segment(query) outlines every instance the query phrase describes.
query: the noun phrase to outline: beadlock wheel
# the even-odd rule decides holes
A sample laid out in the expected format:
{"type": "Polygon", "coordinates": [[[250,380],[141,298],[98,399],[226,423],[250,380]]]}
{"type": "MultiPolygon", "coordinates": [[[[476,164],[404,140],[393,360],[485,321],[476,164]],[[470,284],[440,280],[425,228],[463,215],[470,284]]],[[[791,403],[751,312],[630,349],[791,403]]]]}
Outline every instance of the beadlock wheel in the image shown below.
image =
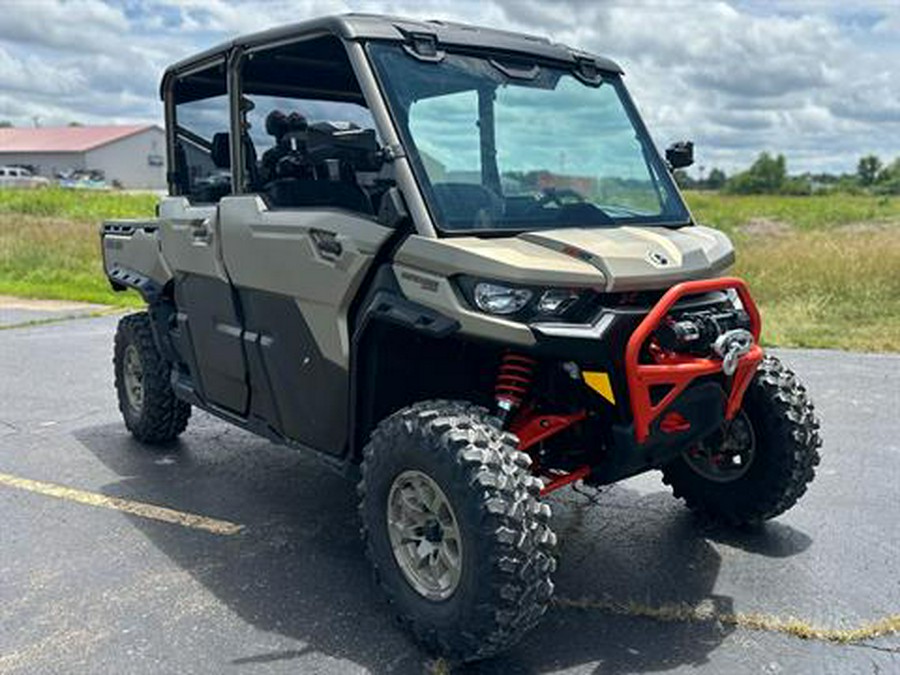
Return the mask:
{"type": "Polygon", "coordinates": [[[541,480],[529,473],[530,457],[518,450],[516,437],[499,429],[488,410],[466,402],[433,400],[420,402],[398,411],[378,424],[364,450],[359,488],[362,534],[375,577],[398,619],[422,647],[453,662],[488,658],[510,647],[539,622],[552,597],[553,549],[557,540],[549,526],[551,507],[540,500],[541,480]]]}
{"type": "Polygon", "coordinates": [[[462,540],[454,511],[450,502],[436,482],[420,471],[408,470],[400,474],[392,484],[387,503],[387,520],[391,544],[395,560],[406,578],[415,590],[430,600],[439,601],[450,597],[458,586],[463,562],[462,540]]]}
{"type": "Polygon", "coordinates": [[[127,401],[129,405],[136,414],[140,414],[143,407],[144,390],[143,385],[143,368],[137,348],[134,344],[130,344],[126,347],[124,355],[123,376],[127,401]]]}
{"type": "Polygon", "coordinates": [[[747,415],[742,409],[725,430],[699,443],[684,453],[684,459],[691,469],[704,478],[717,483],[728,483],[739,479],[750,469],[756,453],[756,435],[747,415]]]}
{"type": "Polygon", "coordinates": [[[671,486],[675,496],[684,500],[688,508],[713,521],[728,525],[755,525],[784,513],[797,502],[813,479],[820,460],[819,449],[822,443],[819,433],[819,422],[806,389],[793,372],[772,355],[764,358],[746,391],[741,410],[728,429],[705,440],[695,450],[684,453],[663,468],[663,481],[671,486]]]}
{"type": "Polygon", "coordinates": [[[114,366],[114,381],[120,410],[126,426],[136,439],[146,444],[163,444],[171,442],[186,428],[192,406],[176,397],[171,382],[171,368],[160,352],[155,341],[149,315],[145,312],[124,316],[120,321],[115,335],[113,360],[114,366]]]}

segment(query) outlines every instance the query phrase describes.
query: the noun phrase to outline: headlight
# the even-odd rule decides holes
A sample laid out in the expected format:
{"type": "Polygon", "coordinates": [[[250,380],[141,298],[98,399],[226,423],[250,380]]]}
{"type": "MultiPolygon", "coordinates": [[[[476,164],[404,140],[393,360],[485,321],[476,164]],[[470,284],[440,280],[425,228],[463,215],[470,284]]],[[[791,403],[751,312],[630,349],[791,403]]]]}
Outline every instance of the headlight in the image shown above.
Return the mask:
{"type": "Polygon", "coordinates": [[[536,309],[538,313],[556,316],[561,315],[578,301],[581,296],[580,292],[569,289],[549,289],[542,293],[536,305],[536,309]]]}
{"type": "Polygon", "coordinates": [[[470,307],[489,314],[508,317],[517,321],[559,321],[580,323],[584,321],[591,321],[597,309],[598,294],[591,289],[530,286],[520,286],[497,280],[481,279],[464,275],[455,278],[455,284],[462,297],[470,307]]]}
{"type": "Polygon", "coordinates": [[[475,284],[473,296],[475,305],[483,311],[493,314],[505,315],[514,314],[520,311],[528,304],[532,297],[532,291],[522,288],[516,288],[485,282],[475,284]]]}

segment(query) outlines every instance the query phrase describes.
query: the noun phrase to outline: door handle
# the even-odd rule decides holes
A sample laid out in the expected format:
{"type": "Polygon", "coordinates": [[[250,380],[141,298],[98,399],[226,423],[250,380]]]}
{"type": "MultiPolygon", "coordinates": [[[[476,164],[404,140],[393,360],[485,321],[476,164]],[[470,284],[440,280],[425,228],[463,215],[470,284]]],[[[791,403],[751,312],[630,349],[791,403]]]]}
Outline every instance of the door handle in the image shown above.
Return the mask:
{"type": "Polygon", "coordinates": [[[316,248],[323,257],[330,259],[339,258],[343,252],[343,247],[341,243],[337,238],[336,233],[317,229],[310,229],[310,236],[316,248]]]}
{"type": "Polygon", "coordinates": [[[208,218],[200,219],[199,218],[188,221],[188,225],[191,231],[191,237],[195,243],[203,243],[208,244],[211,240],[210,222],[208,218]]]}
{"type": "Polygon", "coordinates": [[[209,218],[171,218],[170,221],[173,226],[186,227],[190,229],[192,239],[203,242],[208,243],[211,237],[211,233],[209,227],[209,218]]]}
{"type": "Polygon", "coordinates": [[[194,225],[192,223],[192,234],[193,238],[198,239],[209,239],[209,231],[207,223],[204,221],[198,224],[194,225]]]}

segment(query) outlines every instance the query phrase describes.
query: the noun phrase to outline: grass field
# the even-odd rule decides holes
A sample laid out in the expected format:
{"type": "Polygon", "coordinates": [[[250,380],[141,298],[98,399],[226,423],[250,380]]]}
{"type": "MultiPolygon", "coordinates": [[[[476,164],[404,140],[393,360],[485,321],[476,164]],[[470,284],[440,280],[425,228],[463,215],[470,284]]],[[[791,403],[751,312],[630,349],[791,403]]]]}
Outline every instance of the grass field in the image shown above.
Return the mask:
{"type": "Polygon", "coordinates": [[[726,231],[732,237],[737,253],[736,274],[747,279],[763,314],[764,342],[784,346],[820,347],[872,351],[900,351],[900,198],[840,195],[799,197],[783,196],[736,196],[694,192],[686,194],[696,220],[726,231]]]}
{"type": "Polygon", "coordinates": [[[52,188],[35,190],[6,189],[0,190],[0,214],[23,215],[63,218],[79,221],[91,221],[97,223],[108,218],[148,217],[153,215],[158,198],[153,194],[106,191],[70,190],[52,188]]]}
{"type": "Polygon", "coordinates": [[[99,243],[99,224],[104,218],[151,217],[158,198],[151,194],[78,191],[56,189],[26,190],[0,189],[0,294],[96,302],[116,305],[137,306],[141,304],[141,298],[135,293],[113,293],[102,271],[99,243]]]}
{"type": "MultiPolygon", "coordinates": [[[[707,193],[686,194],[697,221],[724,229],[734,239],[738,260],[735,272],[747,279],[764,315],[764,339],[767,344],[900,352],[900,198],[836,195],[804,197],[768,196],[735,196],[707,193]]],[[[156,199],[153,195],[49,190],[32,191],[0,190],[0,294],[80,300],[120,305],[140,305],[140,298],[132,293],[112,293],[101,270],[97,227],[104,217],[152,217],[156,199]]]]}
{"type": "Polygon", "coordinates": [[[714,192],[694,192],[685,193],[693,213],[698,222],[711,225],[730,233],[739,230],[749,222],[762,220],[782,223],[791,229],[803,232],[854,226],[862,224],[890,224],[900,227],[900,196],[883,196],[832,194],[809,196],[754,195],[731,195],[714,192]]]}

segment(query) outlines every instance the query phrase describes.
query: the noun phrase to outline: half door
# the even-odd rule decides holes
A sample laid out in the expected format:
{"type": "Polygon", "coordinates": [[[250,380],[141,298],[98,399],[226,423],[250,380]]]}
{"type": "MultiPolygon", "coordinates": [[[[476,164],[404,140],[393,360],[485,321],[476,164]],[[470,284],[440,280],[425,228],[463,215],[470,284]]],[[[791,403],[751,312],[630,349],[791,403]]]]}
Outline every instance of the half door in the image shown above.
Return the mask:
{"type": "Polygon", "coordinates": [[[188,369],[194,390],[202,401],[239,416],[246,415],[249,399],[246,364],[241,337],[241,323],[234,293],[221,258],[220,198],[231,191],[228,132],[231,123],[224,59],[220,59],[166,82],[167,120],[170,148],[170,196],[161,200],[159,208],[161,253],[174,278],[174,298],[177,310],[176,323],[170,332],[177,350],[188,369]]]}
{"type": "Polygon", "coordinates": [[[390,182],[390,168],[380,166],[375,126],[342,43],[332,36],[321,36],[246,53],[239,69],[240,120],[231,128],[242,136],[231,143],[242,164],[240,193],[220,200],[223,262],[241,307],[250,386],[250,415],[295,441],[326,453],[342,455],[348,436],[350,352],[349,312],[374,258],[393,230],[379,224],[375,216],[380,199],[390,182]]]}

